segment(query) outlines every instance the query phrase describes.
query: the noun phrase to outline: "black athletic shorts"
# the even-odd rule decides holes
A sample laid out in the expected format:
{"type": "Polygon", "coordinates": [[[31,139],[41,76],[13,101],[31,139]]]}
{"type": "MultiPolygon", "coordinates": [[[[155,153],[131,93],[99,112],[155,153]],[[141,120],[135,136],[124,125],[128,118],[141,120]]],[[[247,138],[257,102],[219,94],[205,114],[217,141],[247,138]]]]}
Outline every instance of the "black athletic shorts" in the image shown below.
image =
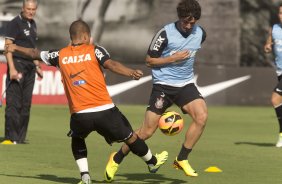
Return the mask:
{"type": "Polygon", "coordinates": [[[202,95],[200,93],[194,83],[190,83],[183,87],[175,87],[158,84],[154,84],[152,90],[149,102],[147,109],[160,115],[161,114],[165,112],[167,108],[169,108],[173,103],[180,107],[182,111],[185,115],[186,112],[182,109],[183,106],[192,101],[199,98],[203,99],[202,95]]]}
{"type": "Polygon", "coordinates": [[[122,142],[130,138],[133,134],[133,130],[129,122],[125,116],[121,113],[117,107],[112,108],[107,110],[97,112],[83,113],[74,113],[71,115],[70,126],[70,130],[68,134],[69,137],[73,137],[86,138],[92,131],[96,131],[105,138],[108,144],[115,142],[122,142]]]}
{"type": "Polygon", "coordinates": [[[282,75],[278,76],[278,81],[279,81],[277,85],[276,86],[273,91],[277,93],[281,96],[282,96],[282,82],[281,78],[282,80],[282,75]]]}

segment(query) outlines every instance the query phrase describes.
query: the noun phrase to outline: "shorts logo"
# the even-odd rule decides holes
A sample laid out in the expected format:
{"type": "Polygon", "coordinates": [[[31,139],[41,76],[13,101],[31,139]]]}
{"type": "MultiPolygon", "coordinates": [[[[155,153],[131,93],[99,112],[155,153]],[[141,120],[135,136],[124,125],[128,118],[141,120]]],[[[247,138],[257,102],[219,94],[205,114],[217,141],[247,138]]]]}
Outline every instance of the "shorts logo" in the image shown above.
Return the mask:
{"type": "Polygon", "coordinates": [[[157,100],[155,104],[155,107],[158,109],[164,108],[163,107],[164,100],[161,96],[161,98],[157,98],[157,100]]]}

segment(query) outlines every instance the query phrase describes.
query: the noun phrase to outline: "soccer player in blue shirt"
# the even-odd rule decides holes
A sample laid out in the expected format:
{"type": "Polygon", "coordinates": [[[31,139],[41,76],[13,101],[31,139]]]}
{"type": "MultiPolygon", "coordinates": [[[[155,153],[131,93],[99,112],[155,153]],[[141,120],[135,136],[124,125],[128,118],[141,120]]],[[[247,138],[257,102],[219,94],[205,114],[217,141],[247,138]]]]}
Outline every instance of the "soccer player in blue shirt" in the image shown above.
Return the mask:
{"type": "Polygon", "coordinates": [[[278,79],[278,83],[274,89],[272,93],[271,101],[276,113],[279,124],[279,137],[277,142],[275,146],[279,148],[282,147],[282,79],[282,29],[282,3],[279,7],[279,11],[278,15],[280,22],[281,23],[275,24],[270,29],[268,38],[264,47],[265,52],[268,53],[272,51],[273,50],[274,51],[275,59],[276,72],[278,79]]]}
{"type": "MultiPolygon", "coordinates": [[[[191,167],[188,161],[188,156],[204,131],[208,115],[207,105],[204,99],[198,90],[194,83],[194,65],[196,53],[200,48],[206,37],[206,33],[196,22],[200,19],[201,13],[201,7],[197,0],[181,0],[177,7],[177,11],[179,20],[175,22],[165,25],[153,38],[147,53],[146,62],[147,66],[151,67],[153,79],[153,88],[146,112],[144,121],[140,128],[136,131],[139,137],[145,140],[151,137],[158,127],[158,122],[162,113],[164,113],[172,104],[176,104],[180,108],[184,114],[190,115],[192,121],[185,135],[185,138],[178,155],[175,159],[173,165],[177,169],[182,169],[187,176],[198,176],[197,172],[191,167]]],[[[119,165],[122,161],[124,157],[128,154],[129,150],[128,146],[124,145],[119,151],[111,155],[105,171],[108,175],[114,177],[119,165]]]]}

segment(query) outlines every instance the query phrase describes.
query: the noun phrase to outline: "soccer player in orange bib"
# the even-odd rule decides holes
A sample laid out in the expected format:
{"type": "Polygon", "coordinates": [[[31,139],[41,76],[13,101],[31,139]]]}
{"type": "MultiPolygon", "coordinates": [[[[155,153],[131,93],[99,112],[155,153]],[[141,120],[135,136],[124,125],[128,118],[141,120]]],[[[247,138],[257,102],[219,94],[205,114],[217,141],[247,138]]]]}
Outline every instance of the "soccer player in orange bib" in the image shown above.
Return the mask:
{"type": "MultiPolygon", "coordinates": [[[[112,60],[106,49],[100,46],[90,44],[90,30],[88,25],[82,20],[77,20],[72,23],[69,30],[71,41],[71,45],[59,50],[40,51],[36,49],[31,49],[25,48],[15,45],[6,45],[6,52],[19,52],[34,58],[42,60],[45,64],[57,67],[60,69],[63,83],[68,102],[71,115],[70,124],[70,130],[68,134],[71,138],[71,142],[72,152],[78,166],[81,176],[81,180],[80,184],[87,184],[91,183],[88,167],[87,154],[87,149],[85,139],[92,131],[96,131],[105,138],[106,142],[110,144],[114,142],[123,142],[128,145],[131,151],[145,161],[148,166],[149,172],[155,173],[159,168],[167,159],[168,153],[165,151],[154,156],[144,141],[137,136],[134,132],[128,120],[119,110],[114,104],[107,90],[106,85],[101,66],[114,72],[138,80],[143,75],[142,71],[129,68],[116,61],[112,60]]],[[[105,171],[105,181],[112,181],[114,176],[105,171]]],[[[109,162],[115,164],[111,156],[109,162]]],[[[113,170],[117,169],[118,165],[110,168],[113,170]]]]}

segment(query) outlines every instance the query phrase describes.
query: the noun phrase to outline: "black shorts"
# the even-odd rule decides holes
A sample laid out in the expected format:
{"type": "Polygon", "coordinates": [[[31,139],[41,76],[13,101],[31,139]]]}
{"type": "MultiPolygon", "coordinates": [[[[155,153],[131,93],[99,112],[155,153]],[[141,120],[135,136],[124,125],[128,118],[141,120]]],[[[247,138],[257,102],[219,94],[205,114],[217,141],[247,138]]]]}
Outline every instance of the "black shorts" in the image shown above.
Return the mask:
{"type": "Polygon", "coordinates": [[[147,109],[160,115],[161,114],[165,112],[167,108],[169,108],[173,103],[180,107],[182,111],[185,115],[186,112],[182,109],[183,106],[192,101],[199,98],[203,99],[202,95],[200,93],[194,83],[190,83],[183,87],[175,87],[158,84],[154,84],[152,90],[149,102],[147,109]]]}
{"type": "Polygon", "coordinates": [[[273,92],[278,93],[281,97],[282,95],[282,82],[281,78],[282,80],[282,75],[278,76],[278,81],[279,81],[275,88],[274,88],[273,92]]]}
{"type": "Polygon", "coordinates": [[[129,122],[125,116],[121,113],[117,107],[112,108],[107,110],[97,112],[85,113],[74,113],[71,115],[70,126],[70,131],[67,136],[73,137],[86,138],[92,131],[96,131],[105,138],[106,142],[110,144],[113,142],[122,142],[130,138],[133,134],[133,130],[129,122]]]}

